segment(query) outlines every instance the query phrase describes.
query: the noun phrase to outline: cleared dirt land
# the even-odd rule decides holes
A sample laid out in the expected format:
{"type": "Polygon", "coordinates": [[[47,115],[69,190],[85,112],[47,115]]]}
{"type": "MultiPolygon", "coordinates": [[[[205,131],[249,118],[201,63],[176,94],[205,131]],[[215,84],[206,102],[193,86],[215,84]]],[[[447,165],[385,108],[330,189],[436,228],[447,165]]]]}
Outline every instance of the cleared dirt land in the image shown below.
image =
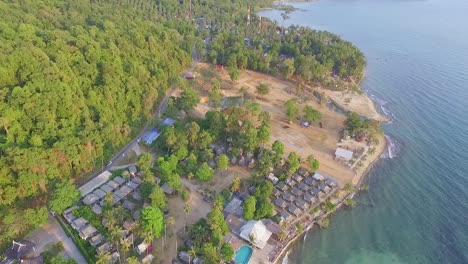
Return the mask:
{"type": "MultiPolygon", "coordinates": [[[[246,92],[255,96],[255,87],[261,83],[268,84],[271,88],[269,94],[261,98],[256,97],[254,100],[262,105],[263,110],[270,112],[272,117],[271,128],[271,141],[278,140],[283,141],[287,151],[296,151],[305,161],[308,156],[312,155],[320,161],[320,171],[321,171],[334,177],[344,184],[351,182],[355,173],[350,169],[338,163],[334,159],[334,153],[340,136],[340,132],[344,127],[344,123],[346,117],[331,110],[317,101],[310,90],[300,92],[300,94],[296,94],[296,84],[292,82],[286,81],[263,74],[246,70],[241,72],[239,79],[235,82],[231,81],[227,71],[214,69],[211,65],[203,64],[199,64],[199,72],[205,73],[209,70],[214,73],[222,79],[222,91],[225,96],[239,96],[246,92]],[[290,124],[287,119],[284,103],[291,98],[297,99],[300,110],[307,105],[309,105],[323,113],[322,123],[324,128],[320,128],[318,124],[313,124],[312,128],[304,128],[299,125],[299,120],[290,124]]],[[[206,78],[200,77],[199,84],[204,87],[198,89],[207,91],[211,89],[211,85],[206,82],[206,78]]],[[[202,113],[207,111],[206,105],[200,105],[196,110],[202,113]]],[[[201,102],[206,102],[207,98],[203,98],[201,102]]]]}

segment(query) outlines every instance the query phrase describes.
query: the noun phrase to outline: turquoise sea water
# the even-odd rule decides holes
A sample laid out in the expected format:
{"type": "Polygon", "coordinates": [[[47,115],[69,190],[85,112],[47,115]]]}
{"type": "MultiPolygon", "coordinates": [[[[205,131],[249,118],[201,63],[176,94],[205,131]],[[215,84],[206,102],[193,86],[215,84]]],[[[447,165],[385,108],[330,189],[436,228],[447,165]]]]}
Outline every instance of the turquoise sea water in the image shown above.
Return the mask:
{"type": "MultiPolygon", "coordinates": [[[[391,142],[391,150],[369,173],[370,191],[357,197],[358,206],[351,210],[342,210],[332,216],[330,228],[326,230],[311,230],[306,239],[289,253],[288,263],[343,263],[347,264],[396,263],[431,263],[468,264],[468,0],[322,0],[314,3],[299,3],[293,5],[302,10],[291,13],[286,23],[304,25],[333,32],[354,43],[365,53],[368,63],[367,76],[361,86],[374,98],[381,110],[392,119],[394,123],[383,126],[391,142]]],[[[280,11],[267,11],[260,14],[281,21],[280,11]]]]}

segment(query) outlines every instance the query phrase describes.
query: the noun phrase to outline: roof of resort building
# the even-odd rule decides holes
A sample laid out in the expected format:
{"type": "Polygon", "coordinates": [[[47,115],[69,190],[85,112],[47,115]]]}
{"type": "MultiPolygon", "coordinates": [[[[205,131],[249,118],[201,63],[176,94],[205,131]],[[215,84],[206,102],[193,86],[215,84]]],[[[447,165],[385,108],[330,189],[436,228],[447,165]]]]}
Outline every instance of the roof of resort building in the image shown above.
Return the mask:
{"type": "Polygon", "coordinates": [[[288,184],[287,186],[285,182],[281,182],[276,185],[277,189],[284,191],[288,190],[289,188],[288,184]]]}
{"type": "Polygon", "coordinates": [[[279,216],[281,220],[282,221],[286,221],[290,220],[292,216],[291,215],[291,214],[286,211],[281,211],[279,214],[279,216]]]}
{"type": "Polygon", "coordinates": [[[281,196],[283,192],[280,190],[275,188],[272,192],[273,196],[278,197],[280,197],[281,196]]]}
{"type": "Polygon", "coordinates": [[[286,179],[285,182],[288,186],[293,187],[297,184],[297,182],[290,179],[286,179]]]}
{"type": "Polygon", "coordinates": [[[14,260],[18,260],[23,257],[29,253],[31,249],[34,249],[35,245],[36,244],[28,240],[22,240],[20,241],[14,241],[12,242],[12,246],[7,250],[6,255],[7,259],[14,260]]]}
{"type": "Polygon", "coordinates": [[[119,187],[119,184],[116,182],[112,180],[108,181],[107,183],[105,183],[113,189],[115,189],[119,187]]]}
{"type": "Polygon", "coordinates": [[[315,196],[317,196],[320,191],[318,188],[315,187],[313,188],[308,192],[312,195],[315,196]]]}
{"type": "Polygon", "coordinates": [[[309,190],[310,188],[308,185],[303,182],[302,182],[296,187],[303,191],[305,191],[305,192],[309,190]]]}
{"type": "Polygon", "coordinates": [[[116,190],[114,193],[115,195],[121,199],[126,196],[126,194],[120,190],[116,190]]]}
{"type": "Polygon", "coordinates": [[[130,181],[126,183],[126,187],[127,186],[132,189],[132,190],[137,188],[138,186],[138,184],[132,181],[130,181]]]}
{"type": "Polygon", "coordinates": [[[242,200],[236,197],[233,197],[232,199],[227,205],[224,209],[225,214],[232,214],[238,216],[242,216],[243,212],[242,206],[242,200]]]}
{"type": "Polygon", "coordinates": [[[120,185],[123,185],[121,184],[125,183],[125,179],[124,179],[120,176],[118,176],[112,179],[120,185]]]}
{"type": "Polygon", "coordinates": [[[159,137],[160,133],[156,130],[152,130],[143,136],[142,139],[146,144],[150,144],[152,143],[159,137]]]}
{"type": "Polygon", "coordinates": [[[118,261],[120,257],[120,254],[117,252],[113,252],[111,255],[109,262],[110,263],[114,263],[118,261]]]}
{"type": "Polygon", "coordinates": [[[318,172],[315,172],[313,176],[311,177],[314,179],[318,181],[322,181],[326,178],[318,172]]]}
{"type": "Polygon", "coordinates": [[[164,192],[164,193],[169,195],[173,194],[174,190],[173,188],[166,183],[164,183],[161,187],[161,188],[164,192]]]}
{"type": "Polygon", "coordinates": [[[102,212],[102,207],[100,205],[96,204],[95,203],[92,207],[92,211],[97,214],[100,215],[102,212]]]}
{"type": "Polygon", "coordinates": [[[129,194],[132,190],[131,188],[126,185],[125,185],[121,187],[120,186],[120,191],[124,193],[125,195],[129,194]]]}
{"type": "Polygon", "coordinates": [[[80,237],[85,240],[95,235],[93,234],[96,234],[97,230],[96,228],[95,228],[91,225],[87,225],[87,226],[81,229],[79,233],[80,237]]]}
{"type": "Polygon", "coordinates": [[[96,177],[91,180],[85,184],[78,188],[80,192],[82,197],[83,197],[90,193],[95,189],[103,184],[109,179],[112,174],[108,171],[104,171],[96,177]]]}
{"type": "Polygon", "coordinates": [[[302,196],[303,195],[303,191],[296,187],[295,187],[289,192],[293,195],[297,197],[300,196],[302,196]]]}
{"type": "Polygon", "coordinates": [[[134,177],[131,181],[139,185],[140,185],[142,181],[141,178],[137,177],[134,177]]]}
{"type": "Polygon", "coordinates": [[[301,213],[301,209],[294,205],[295,204],[290,204],[287,209],[289,213],[293,214],[293,215],[297,216],[301,213]]]}
{"type": "Polygon", "coordinates": [[[310,193],[306,193],[305,195],[304,193],[303,200],[305,201],[312,204],[316,202],[316,198],[312,195],[310,193]]]}
{"type": "Polygon", "coordinates": [[[142,263],[152,263],[153,259],[154,261],[154,256],[151,254],[146,255],[142,260],[142,263]]]}
{"type": "Polygon", "coordinates": [[[291,202],[295,200],[295,197],[289,193],[284,193],[282,196],[282,198],[286,201],[291,202]]]}
{"type": "Polygon", "coordinates": [[[94,236],[89,240],[89,243],[94,247],[98,245],[98,244],[102,242],[103,238],[103,235],[102,234],[98,234],[94,236]]]}
{"type": "Polygon", "coordinates": [[[272,232],[268,230],[262,221],[250,220],[252,221],[248,221],[245,225],[241,227],[240,233],[240,237],[250,242],[250,239],[253,238],[253,242],[252,244],[258,248],[263,249],[267,243],[272,234],[272,232]]]}
{"type": "Polygon", "coordinates": [[[311,186],[315,185],[316,181],[316,180],[311,177],[307,177],[304,181],[304,183],[310,186],[311,186]]]}
{"type": "Polygon", "coordinates": [[[353,152],[342,148],[337,148],[335,152],[335,157],[347,161],[351,160],[353,157],[353,152]]]}
{"type": "Polygon", "coordinates": [[[112,192],[113,190],[111,187],[106,184],[105,184],[101,186],[100,189],[101,190],[105,192],[106,193],[112,192]]]}
{"type": "Polygon", "coordinates": [[[278,183],[277,182],[280,180],[272,173],[269,173],[267,177],[267,179],[273,183],[274,185],[278,183]]]}
{"type": "Polygon", "coordinates": [[[292,179],[298,182],[301,182],[303,179],[304,178],[300,175],[296,173],[294,175],[293,173],[292,179]]]}
{"type": "Polygon", "coordinates": [[[302,209],[306,209],[309,205],[308,203],[303,200],[299,198],[295,200],[295,205],[302,209]]]}
{"type": "Polygon", "coordinates": [[[277,235],[281,232],[281,227],[276,223],[273,220],[269,219],[263,219],[261,220],[266,227],[272,234],[277,235]]]}
{"type": "Polygon", "coordinates": [[[299,167],[298,174],[304,177],[306,177],[310,174],[309,173],[306,169],[301,167],[300,169],[299,167]]]}
{"type": "Polygon", "coordinates": [[[81,230],[80,229],[83,227],[89,222],[87,221],[82,217],[76,219],[72,222],[74,225],[75,229],[81,230]]]}
{"type": "Polygon", "coordinates": [[[101,199],[102,198],[105,196],[106,192],[104,192],[104,191],[100,189],[95,189],[97,190],[94,190],[93,194],[97,196],[97,197],[101,199]]]}
{"type": "Polygon", "coordinates": [[[96,251],[98,254],[108,252],[110,249],[110,244],[107,242],[103,244],[96,249],[96,251]]]}
{"type": "Polygon", "coordinates": [[[83,200],[83,203],[87,205],[89,205],[93,203],[98,200],[99,200],[99,197],[92,193],[88,194],[83,200]]]}
{"type": "Polygon", "coordinates": [[[279,198],[277,198],[276,200],[275,198],[274,204],[280,208],[284,208],[286,207],[288,203],[285,201],[279,198]]]}
{"type": "Polygon", "coordinates": [[[232,232],[238,234],[240,231],[240,229],[244,222],[241,218],[232,214],[228,214],[227,216],[226,214],[225,220],[229,227],[232,232]]]}
{"type": "Polygon", "coordinates": [[[190,255],[185,251],[180,251],[178,254],[178,258],[185,263],[190,263],[191,259],[190,255]]]}
{"type": "Polygon", "coordinates": [[[327,180],[325,181],[328,186],[332,187],[336,187],[338,185],[336,181],[333,179],[329,177],[330,178],[325,179],[327,180]]]}
{"type": "Polygon", "coordinates": [[[133,211],[134,210],[136,206],[135,203],[132,202],[128,200],[125,200],[123,204],[123,207],[131,211],[133,211]]]}
{"type": "Polygon", "coordinates": [[[130,174],[134,174],[137,173],[137,169],[135,165],[132,165],[128,167],[128,170],[130,174]]]}

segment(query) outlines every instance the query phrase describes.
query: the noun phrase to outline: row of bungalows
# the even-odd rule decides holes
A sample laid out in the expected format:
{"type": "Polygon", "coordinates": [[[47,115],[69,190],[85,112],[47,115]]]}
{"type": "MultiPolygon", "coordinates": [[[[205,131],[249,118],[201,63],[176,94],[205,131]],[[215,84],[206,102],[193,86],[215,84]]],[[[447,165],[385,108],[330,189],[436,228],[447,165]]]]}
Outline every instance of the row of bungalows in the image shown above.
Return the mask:
{"type": "MultiPolygon", "coordinates": [[[[278,215],[283,219],[287,218],[289,213],[290,214],[297,217],[304,211],[311,207],[316,207],[336,190],[338,186],[337,182],[332,178],[321,174],[317,172],[311,175],[304,169],[302,167],[299,171],[284,181],[280,182],[276,181],[276,188],[272,191],[274,205],[281,211],[278,215]]],[[[268,180],[275,184],[276,177],[270,173],[267,177],[268,180]]]]}

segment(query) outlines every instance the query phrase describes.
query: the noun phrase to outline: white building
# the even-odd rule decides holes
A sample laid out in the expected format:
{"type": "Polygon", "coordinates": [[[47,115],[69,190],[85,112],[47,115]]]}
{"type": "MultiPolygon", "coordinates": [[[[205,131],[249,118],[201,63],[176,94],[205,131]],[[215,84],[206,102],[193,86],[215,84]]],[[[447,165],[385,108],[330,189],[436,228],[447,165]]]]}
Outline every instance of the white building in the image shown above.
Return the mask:
{"type": "Polygon", "coordinates": [[[272,234],[261,221],[251,220],[252,221],[248,221],[245,225],[241,227],[240,232],[240,237],[246,240],[247,241],[252,242],[252,244],[258,248],[263,249],[267,243],[272,234]],[[250,241],[252,237],[253,241],[250,241]]]}
{"type": "Polygon", "coordinates": [[[335,158],[338,159],[346,161],[350,161],[353,157],[353,153],[354,154],[352,151],[341,148],[337,148],[335,152],[335,158]]]}

